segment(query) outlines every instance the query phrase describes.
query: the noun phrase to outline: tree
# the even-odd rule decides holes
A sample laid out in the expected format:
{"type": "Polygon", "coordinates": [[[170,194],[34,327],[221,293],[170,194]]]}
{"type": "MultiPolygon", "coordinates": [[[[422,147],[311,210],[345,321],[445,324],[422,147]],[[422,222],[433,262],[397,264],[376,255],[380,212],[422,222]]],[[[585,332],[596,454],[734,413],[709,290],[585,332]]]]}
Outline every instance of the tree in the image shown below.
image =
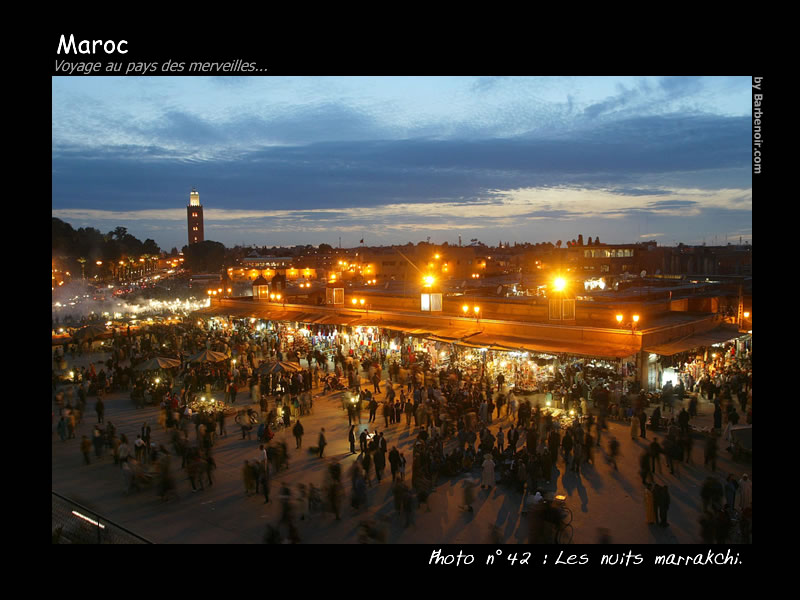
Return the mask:
{"type": "Polygon", "coordinates": [[[143,248],[144,254],[154,255],[158,255],[161,251],[159,246],[154,240],[147,238],[144,243],[143,248]]]}
{"type": "Polygon", "coordinates": [[[323,243],[319,244],[318,249],[321,252],[330,252],[334,249],[333,248],[332,246],[326,243],[323,243]]]}

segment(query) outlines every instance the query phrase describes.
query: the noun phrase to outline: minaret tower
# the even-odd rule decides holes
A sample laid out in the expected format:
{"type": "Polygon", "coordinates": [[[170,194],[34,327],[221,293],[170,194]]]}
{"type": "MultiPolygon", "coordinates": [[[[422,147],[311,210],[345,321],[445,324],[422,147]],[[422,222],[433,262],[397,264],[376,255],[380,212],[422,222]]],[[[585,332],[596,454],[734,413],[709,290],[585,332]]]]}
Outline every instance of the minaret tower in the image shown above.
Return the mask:
{"type": "Polygon", "coordinates": [[[190,194],[190,202],[187,208],[188,236],[188,241],[190,245],[196,243],[204,241],[203,208],[200,203],[199,197],[199,193],[193,188],[190,194]]]}

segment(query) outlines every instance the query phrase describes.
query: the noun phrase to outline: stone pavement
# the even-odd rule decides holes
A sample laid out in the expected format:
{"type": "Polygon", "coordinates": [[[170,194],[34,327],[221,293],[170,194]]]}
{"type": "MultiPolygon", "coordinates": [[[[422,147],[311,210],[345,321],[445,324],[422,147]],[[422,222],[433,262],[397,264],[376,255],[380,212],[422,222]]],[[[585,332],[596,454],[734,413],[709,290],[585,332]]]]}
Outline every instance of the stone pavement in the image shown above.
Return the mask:
{"type": "MultiPolygon", "coordinates": [[[[87,404],[87,412],[73,439],[62,443],[52,427],[52,489],[140,535],[158,543],[260,543],[267,524],[277,522],[280,510],[277,499],[281,483],[286,482],[296,495],[298,483],[322,485],[328,460],[341,461],[346,496],[340,522],[328,513],[296,521],[302,543],[357,543],[358,523],[365,518],[375,519],[386,529],[389,543],[488,543],[490,527],[496,525],[504,543],[527,543],[528,533],[527,517],[520,515],[523,495],[503,488],[477,489],[473,514],[461,511],[464,475],[451,479],[442,477],[427,506],[423,504],[415,515],[415,523],[405,528],[405,519],[394,510],[388,461],[383,482],[368,489],[369,507],[357,514],[349,505],[350,481],[347,471],[357,455],[349,454],[347,414],[342,410],[340,393],[315,396],[313,414],[301,419],[305,430],[302,449],[296,450],[294,437],[287,430],[278,433],[289,449],[289,470],[272,476],[270,504],[265,504],[262,495],[246,497],[240,471],[244,460],[257,458],[258,442],[243,439],[231,416],[227,422],[228,436],[219,439],[212,450],[217,464],[213,485],[193,494],[186,474],[173,459],[179,497],[162,503],[152,487],[124,496],[122,476],[108,453],[84,466],[79,447],[82,434],[89,436],[96,421],[93,398],[87,404]],[[310,454],[307,447],[316,445],[320,427],[324,427],[328,443],[323,460],[310,454]]],[[[638,472],[638,458],[645,448],[644,440],[631,441],[628,424],[611,422],[603,435],[602,448],[607,448],[608,434],[617,436],[622,452],[617,473],[605,463],[603,450],[595,449],[595,466],[587,466],[579,475],[565,472],[561,458],[549,490],[564,494],[573,513],[574,543],[595,543],[599,526],[610,530],[613,543],[699,543],[700,485],[709,473],[703,466],[703,445],[699,439],[694,443],[693,465],[682,465],[679,477],[669,475],[665,464],[658,478],[669,485],[671,504],[668,516],[670,527],[665,529],[645,523],[641,481],[638,472]]],[[[166,434],[157,423],[158,407],[135,408],[127,393],[117,393],[106,397],[106,422],[110,421],[133,442],[145,420],[152,426],[152,439],[172,450],[166,434]]],[[[410,484],[414,431],[403,423],[385,427],[381,414],[369,430],[385,431],[389,449],[395,445],[407,458],[406,479],[410,484]]],[[[716,475],[752,473],[751,465],[734,463],[722,448],[716,475]]],[[[698,425],[711,417],[707,402],[701,409],[698,425]]],[[[507,417],[493,423],[492,432],[500,426],[507,430],[507,417]]],[[[240,392],[236,407],[245,407],[244,392],[240,392]]],[[[93,354],[91,360],[101,360],[103,354],[93,354]]],[[[362,412],[363,427],[369,411],[362,412]]],[[[385,397],[386,382],[378,399],[385,397]]],[[[470,476],[479,480],[479,469],[470,476]]]]}

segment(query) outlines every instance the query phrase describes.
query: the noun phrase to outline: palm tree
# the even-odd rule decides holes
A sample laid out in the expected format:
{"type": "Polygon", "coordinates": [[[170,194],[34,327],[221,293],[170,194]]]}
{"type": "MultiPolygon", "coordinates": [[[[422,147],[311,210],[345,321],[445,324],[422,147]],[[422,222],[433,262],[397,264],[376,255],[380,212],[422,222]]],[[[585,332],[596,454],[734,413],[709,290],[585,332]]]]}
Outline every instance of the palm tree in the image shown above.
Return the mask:
{"type": "Polygon", "coordinates": [[[84,257],[80,257],[76,260],[81,264],[82,274],[82,280],[85,280],[85,264],[88,260],[84,257]]]}

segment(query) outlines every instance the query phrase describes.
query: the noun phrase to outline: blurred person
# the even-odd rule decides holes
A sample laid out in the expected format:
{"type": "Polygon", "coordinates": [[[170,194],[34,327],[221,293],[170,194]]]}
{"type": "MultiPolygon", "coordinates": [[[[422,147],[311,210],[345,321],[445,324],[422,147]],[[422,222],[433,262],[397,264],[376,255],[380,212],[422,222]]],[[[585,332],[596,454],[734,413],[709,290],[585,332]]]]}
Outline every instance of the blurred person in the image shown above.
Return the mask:
{"type": "Polygon", "coordinates": [[[618,470],[617,459],[620,453],[619,450],[620,445],[617,439],[613,435],[609,441],[608,463],[613,464],[614,470],[618,470]]]}
{"type": "Polygon", "coordinates": [[[664,452],[659,442],[657,437],[654,437],[649,447],[649,450],[652,463],[651,467],[651,471],[654,475],[656,472],[661,475],[661,464],[660,455],[664,452]]]}
{"type": "Polygon", "coordinates": [[[92,441],[94,446],[96,458],[100,458],[101,457],[104,440],[104,433],[100,430],[99,425],[95,425],[93,432],[93,436],[92,441]]]}
{"type": "Polygon", "coordinates": [[[255,483],[253,475],[253,470],[251,465],[249,461],[245,459],[244,464],[241,471],[244,484],[245,488],[245,492],[246,496],[251,496],[254,492],[255,483]]]}
{"type": "Polygon", "coordinates": [[[101,395],[99,395],[95,405],[95,409],[98,419],[98,423],[104,423],[104,417],[105,407],[101,395]]]}
{"type": "Polygon", "coordinates": [[[653,488],[653,498],[657,521],[658,525],[662,527],[668,527],[667,514],[669,508],[670,500],[669,490],[667,485],[655,484],[653,488]]]}
{"type": "Polygon", "coordinates": [[[475,500],[475,490],[478,486],[478,482],[471,478],[469,478],[463,481],[463,504],[461,508],[470,513],[474,512],[472,504],[475,500]]]}
{"type": "Polygon", "coordinates": [[[709,475],[702,485],[700,493],[704,512],[710,508],[715,511],[722,507],[722,501],[724,494],[724,489],[721,483],[716,477],[709,475]]]}
{"type": "Polygon", "coordinates": [[[318,454],[319,458],[323,458],[324,449],[327,444],[327,442],[324,434],[325,430],[324,428],[321,428],[318,439],[318,454]]]}
{"type": "Polygon", "coordinates": [[[739,481],[735,504],[736,509],[741,513],[752,510],[752,483],[747,473],[745,473],[739,481]]]}
{"type": "Polygon", "coordinates": [[[716,463],[718,447],[717,436],[716,432],[712,431],[706,438],[705,447],[705,454],[704,465],[708,466],[710,462],[712,472],[716,472],[716,463]]]}
{"type": "Polygon", "coordinates": [[[90,440],[88,439],[86,435],[83,435],[80,447],[80,449],[83,455],[86,466],[90,464],[90,453],[92,445],[90,440]]]}

